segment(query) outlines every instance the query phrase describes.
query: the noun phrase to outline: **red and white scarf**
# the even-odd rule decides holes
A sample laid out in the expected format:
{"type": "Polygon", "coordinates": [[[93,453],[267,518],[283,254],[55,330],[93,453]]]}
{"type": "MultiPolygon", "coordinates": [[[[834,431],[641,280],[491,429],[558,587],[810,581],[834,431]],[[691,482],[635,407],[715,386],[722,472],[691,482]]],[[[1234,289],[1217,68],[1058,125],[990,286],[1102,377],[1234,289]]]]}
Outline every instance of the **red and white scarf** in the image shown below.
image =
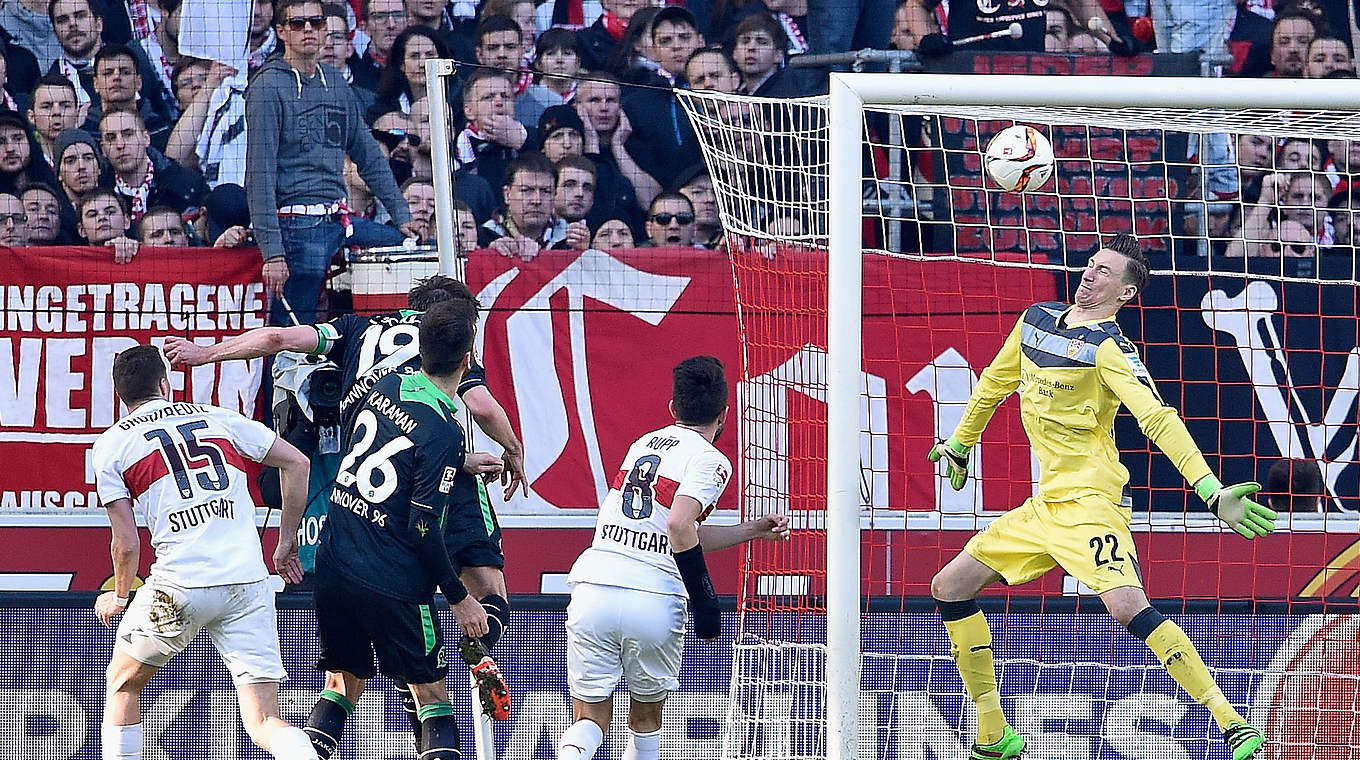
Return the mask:
{"type": "Polygon", "coordinates": [[[85,62],[85,66],[78,66],[76,62],[63,55],[57,59],[58,69],[62,76],[72,83],[76,93],[78,106],[83,106],[91,102],[91,97],[81,84],[80,72],[92,65],[92,61],[85,62]]]}
{"type": "Polygon", "coordinates": [[[477,156],[476,147],[489,141],[477,128],[474,122],[469,121],[465,127],[459,134],[455,141],[455,171],[465,166],[475,163],[477,156]]]}
{"type": "Polygon", "coordinates": [[[809,45],[794,18],[787,13],[776,13],[776,17],[783,27],[788,38],[787,54],[792,55],[798,55],[807,52],[809,45]]]}
{"type": "Polygon", "coordinates": [[[3,99],[4,105],[7,110],[17,112],[18,110],[16,102],[8,91],[0,89],[0,93],[3,93],[3,99]]]}
{"type": "Polygon", "coordinates": [[[622,39],[628,28],[628,20],[620,17],[606,9],[601,16],[603,26],[610,38],[617,42],[622,39]]]}
{"type": "Polygon", "coordinates": [[[146,0],[127,0],[127,4],[134,38],[140,40],[151,36],[154,32],[158,18],[152,18],[153,12],[146,0]]]}
{"type": "Polygon", "coordinates": [[[518,78],[514,86],[513,95],[517,97],[525,92],[533,83],[534,72],[527,66],[522,64],[519,69],[518,78]]]}
{"type": "Polygon", "coordinates": [[[131,198],[130,221],[134,224],[142,218],[147,210],[147,206],[154,179],[154,167],[150,159],[147,158],[144,178],[140,186],[134,188],[128,184],[119,176],[115,175],[115,192],[120,195],[131,198]]]}

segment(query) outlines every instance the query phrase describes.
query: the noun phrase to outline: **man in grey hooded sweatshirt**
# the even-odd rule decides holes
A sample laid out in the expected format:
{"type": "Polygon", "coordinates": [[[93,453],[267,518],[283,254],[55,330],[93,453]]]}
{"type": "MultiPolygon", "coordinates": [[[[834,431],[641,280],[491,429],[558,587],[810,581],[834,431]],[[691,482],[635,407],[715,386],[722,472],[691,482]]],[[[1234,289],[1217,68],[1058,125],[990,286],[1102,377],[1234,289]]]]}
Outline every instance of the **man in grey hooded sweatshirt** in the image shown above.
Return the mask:
{"type": "MultiPolygon", "coordinates": [[[[385,158],[370,133],[355,98],[340,72],[318,61],[325,24],[320,0],[278,0],[275,5],[275,29],[285,53],[266,62],[253,78],[246,92],[247,151],[246,184],[251,219],[255,237],[264,257],[263,280],[270,293],[284,296],[300,323],[315,323],[317,301],[329,261],[346,237],[350,211],[344,203],[343,160],[347,154],[403,233],[414,235],[410,214],[385,158]]],[[[292,324],[277,297],[270,312],[274,324],[292,324]]]]}

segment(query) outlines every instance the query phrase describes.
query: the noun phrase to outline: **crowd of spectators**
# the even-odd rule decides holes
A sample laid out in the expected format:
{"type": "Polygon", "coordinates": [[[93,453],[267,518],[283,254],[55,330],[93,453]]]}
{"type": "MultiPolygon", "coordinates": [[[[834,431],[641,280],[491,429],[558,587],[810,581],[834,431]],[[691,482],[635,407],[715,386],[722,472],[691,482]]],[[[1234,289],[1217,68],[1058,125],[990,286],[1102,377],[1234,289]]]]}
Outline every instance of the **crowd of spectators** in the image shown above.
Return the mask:
{"type": "MultiPolygon", "coordinates": [[[[423,62],[436,56],[461,62],[448,94],[458,238],[464,244],[527,259],[547,248],[686,246],[713,249],[723,244],[712,182],[705,169],[694,129],[675,93],[683,87],[784,98],[825,92],[825,70],[788,65],[794,56],[873,48],[912,50],[924,61],[964,48],[963,40],[1020,22],[1022,35],[967,43],[967,49],[1131,56],[1154,52],[1218,54],[1228,76],[1355,78],[1351,0],[900,0],[692,0],[656,5],[650,0],[187,0],[8,0],[0,9],[0,245],[108,245],[119,262],[131,259],[139,245],[261,246],[270,288],[296,285],[303,313],[335,247],[397,245],[411,237],[427,243],[434,233],[429,86],[423,62]],[[237,34],[243,50],[225,55],[189,41],[205,24],[237,34]]],[[[1209,181],[1202,211],[1186,222],[1226,254],[1292,256],[1353,245],[1351,168],[1360,169],[1360,143],[1288,141],[1257,135],[1233,135],[1203,149],[1236,176],[1209,181]]],[[[767,223],[798,229],[798,218],[771,218],[767,223]]]]}

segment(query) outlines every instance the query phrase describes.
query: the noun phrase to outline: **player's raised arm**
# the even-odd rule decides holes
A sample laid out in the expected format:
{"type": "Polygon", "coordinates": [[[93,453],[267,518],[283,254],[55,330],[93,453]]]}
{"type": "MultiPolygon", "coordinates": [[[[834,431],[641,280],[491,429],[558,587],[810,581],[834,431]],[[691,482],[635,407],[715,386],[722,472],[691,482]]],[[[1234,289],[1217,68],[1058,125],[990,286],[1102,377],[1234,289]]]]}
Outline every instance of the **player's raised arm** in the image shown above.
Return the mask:
{"type": "Polygon", "coordinates": [[[528,485],[524,472],[524,454],[522,445],[515,433],[507,414],[485,385],[477,385],[462,393],[461,397],[471,412],[477,425],[503,448],[502,461],[504,466],[500,473],[503,490],[503,499],[507,501],[522,487],[527,497],[528,485]]]}
{"type": "Polygon", "coordinates": [[[186,366],[198,366],[209,363],[237,359],[248,359],[273,355],[285,350],[309,353],[317,352],[321,347],[322,336],[315,325],[300,325],[289,327],[266,327],[254,329],[212,345],[199,345],[188,339],[174,336],[168,337],[164,347],[164,354],[173,365],[186,366]]]}
{"type": "Polygon", "coordinates": [[[959,425],[949,438],[936,444],[927,455],[930,462],[945,461],[947,475],[954,490],[961,490],[966,482],[968,461],[971,448],[977,443],[999,404],[1020,386],[1021,331],[1024,320],[1022,315],[992,361],[982,374],[970,397],[959,425]]]}
{"type": "Polygon", "coordinates": [[[1096,362],[1103,383],[1112,390],[1137,421],[1144,434],[1169,458],[1214,514],[1243,537],[1251,539],[1273,532],[1278,514],[1246,497],[1261,489],[1257,483],[1242,483],[1226,487],[1215,477],[1176,410],[1162,400],[1132,344],[1121,340],[1106,340],[1097,351],[1096,362]]]}

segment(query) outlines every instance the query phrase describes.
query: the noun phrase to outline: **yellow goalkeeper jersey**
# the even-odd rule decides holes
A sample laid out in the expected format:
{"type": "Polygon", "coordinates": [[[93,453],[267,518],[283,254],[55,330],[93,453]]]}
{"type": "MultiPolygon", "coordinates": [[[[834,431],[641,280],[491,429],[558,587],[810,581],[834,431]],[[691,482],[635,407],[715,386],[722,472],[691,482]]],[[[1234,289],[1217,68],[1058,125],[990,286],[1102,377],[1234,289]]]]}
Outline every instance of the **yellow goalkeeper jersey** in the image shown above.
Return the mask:
{"type": "Polygon", "coordinates": [[[1175,409],[1163,403],[1133,344],[1124,337],[1113,319],[1082,323],[1067,323],[1067,304],[1046,301],[1027,308],[995,358],[981,376],[953,436],[966,447],[975,446],[998,405],[1013,392],[1019,391],[1021,419],[1040,466],[1038,497],[1047,501],[1066,501],[1094,494],[1104,495],[1117,504],[1123,502],[1129,478],[1128,470],[1120,463],[1112,426],[1121,403],[1133,414],[1144,434],[1162,450],[1191,484],[1212,473],[1175,409]]]}

